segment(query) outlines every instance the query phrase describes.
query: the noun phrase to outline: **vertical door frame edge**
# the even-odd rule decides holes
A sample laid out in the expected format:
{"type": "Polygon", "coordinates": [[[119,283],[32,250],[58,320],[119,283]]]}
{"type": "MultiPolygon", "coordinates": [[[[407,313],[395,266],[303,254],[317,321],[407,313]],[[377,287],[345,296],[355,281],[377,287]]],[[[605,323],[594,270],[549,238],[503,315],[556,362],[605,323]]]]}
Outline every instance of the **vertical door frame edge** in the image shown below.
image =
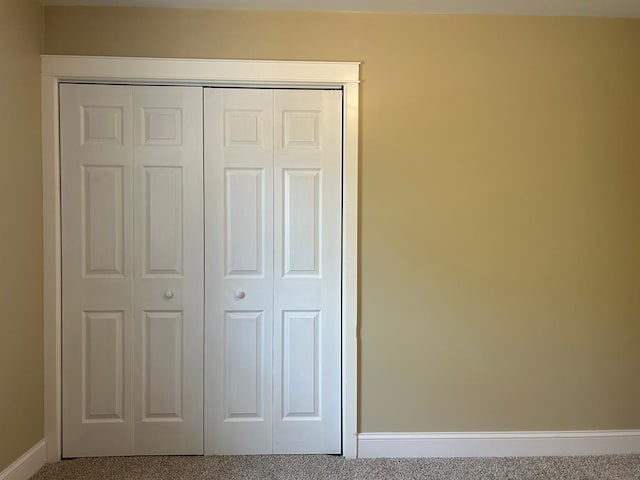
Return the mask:
{"type": "Polygon", "coordinates": [[[43,212],[44,404],[44,433],[48,462],[60,461],[62,450],[62,420],[61,416],[62,372],[61,358],[62,292],[59,115],[59,83],[64,81],[133,84],[150,84],[319,88],[341,88],[343,92],[342,264],[342,435],[343,457],[357,458],[358,341],[357,337],[358,301],[358,191],[359,161],[358,157],[359,135],[359,62],[344,62],[184,59],[41,55],[42,166],[43,212]]]}

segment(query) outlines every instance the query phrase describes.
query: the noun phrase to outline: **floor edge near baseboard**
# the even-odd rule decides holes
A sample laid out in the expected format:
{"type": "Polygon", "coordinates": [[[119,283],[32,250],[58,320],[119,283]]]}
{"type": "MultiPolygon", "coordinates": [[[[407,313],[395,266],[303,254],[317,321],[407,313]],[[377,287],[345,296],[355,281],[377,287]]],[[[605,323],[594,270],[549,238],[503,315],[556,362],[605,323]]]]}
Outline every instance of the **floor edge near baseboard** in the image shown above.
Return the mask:
{"type": "Polygon", "coordinates": [[[640,430],[600,430],[594,431],[469,432],[425,433],[362,433],[358,435],[358,458],[405,457],[495,457],[540,456],[606,455],[617,454],[640,454],[640,430]]]}
{"type": "Polygon", "coordinates": [[[46,444],[44,439],[38,442],[31,448],[2,471],[0,473],[0,480],[27,480],[36,473],[46,462],[46,444]]]}

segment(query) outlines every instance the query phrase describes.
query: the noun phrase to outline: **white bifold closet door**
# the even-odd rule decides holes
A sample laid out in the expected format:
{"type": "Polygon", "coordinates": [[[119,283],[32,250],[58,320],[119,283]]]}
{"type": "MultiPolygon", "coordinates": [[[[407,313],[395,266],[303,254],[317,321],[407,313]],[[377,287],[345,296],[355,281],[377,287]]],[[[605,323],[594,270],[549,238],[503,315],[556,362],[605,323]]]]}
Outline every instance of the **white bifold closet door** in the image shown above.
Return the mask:
{"type": "Polygon", "coordinates": [[[341,143],[342,127],[341,92],[326,90],[205,89],[206,277],[205,442],[207,454],[303,453],[341,453],[341,143]]]}
{"type": "Polygon", "coordinates": [[[122,86],[65,84],[60,87],[62,242],[63,457],[148,454],[203,454],[203,295],[204,283],[202,105],[202,88],[196,87],[122,86]]]}

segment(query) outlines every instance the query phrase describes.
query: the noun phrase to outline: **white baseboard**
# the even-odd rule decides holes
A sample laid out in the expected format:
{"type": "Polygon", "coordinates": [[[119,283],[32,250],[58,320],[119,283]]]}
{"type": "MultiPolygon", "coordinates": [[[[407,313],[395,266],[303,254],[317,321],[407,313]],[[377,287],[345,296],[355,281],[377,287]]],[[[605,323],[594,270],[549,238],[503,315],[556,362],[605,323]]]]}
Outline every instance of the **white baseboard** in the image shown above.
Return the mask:
{"type": "Polygon", "coordinates": [[[35,445],[0,473],[0,480],[27,480],[31,477],[45,464],[46,458],[46,444],[44,440],[41,440],[35,445]]]}
{"type": "Polygon", "coordinates": [[[601,431],[498,432],[448,433],[362,433],[358,435],[358,458],[393,457],[501,457],[524,456],[563,456],[586,455],[627,454],[640,454],[640,430],[605,430],[601,431]]]}

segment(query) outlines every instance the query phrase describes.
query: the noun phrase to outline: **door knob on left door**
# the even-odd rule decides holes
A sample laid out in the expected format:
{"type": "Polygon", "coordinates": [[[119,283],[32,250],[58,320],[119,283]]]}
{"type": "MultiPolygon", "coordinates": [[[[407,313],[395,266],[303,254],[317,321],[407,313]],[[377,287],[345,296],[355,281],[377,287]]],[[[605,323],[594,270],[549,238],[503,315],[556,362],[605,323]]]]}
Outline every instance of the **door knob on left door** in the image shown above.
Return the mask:
{"type": "Polygon", "coordinates": [[[235,292],[235,298],[240,299],[246,298],[245,297],[246,295],[244,291],[240,290],[235,292]]]}
{"type": "Polygon", "coordinates": [[[164,297],[167,299],[171,299],[175,296],[174,295],[173,291],[167,291],[164,293],[164,297]]]}

